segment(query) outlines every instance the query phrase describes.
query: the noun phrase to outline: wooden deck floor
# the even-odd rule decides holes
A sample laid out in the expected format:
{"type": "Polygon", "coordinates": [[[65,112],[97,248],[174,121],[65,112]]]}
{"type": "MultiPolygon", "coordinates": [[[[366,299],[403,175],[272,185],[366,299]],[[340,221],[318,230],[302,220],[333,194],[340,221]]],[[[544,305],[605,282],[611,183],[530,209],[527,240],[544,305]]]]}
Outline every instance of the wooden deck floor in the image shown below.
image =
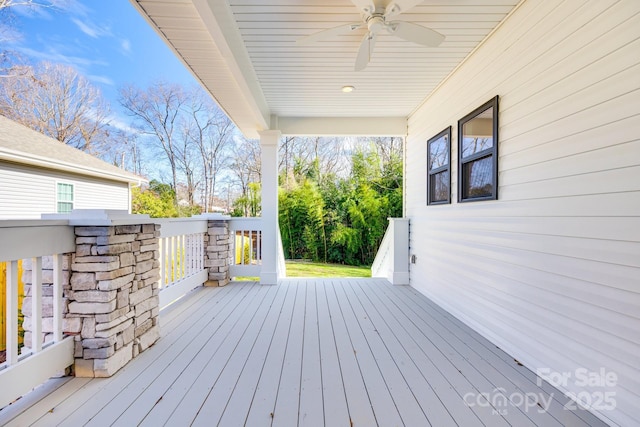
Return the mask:
{"type": "Polygon", "coordinates": [[[385,281],[373,279],[286,279],[277,286],[262,286],[252,283],[235,283],[223,288],[203,288],[161,313],[162,339],[110,379],[86,379],[66,378],[54,380],[0,412],[0,425],[184,426],[189,425],[218,426],[431,426],[600,426],[604,424],[585,410],[565,410],[566,397],[547,384],[538,388],[534,374],[410,287],[393,287],[385,281]],[[539,401],[546,411],[534,402],[529,406],[522,401],[525,396],[539,401]]]}

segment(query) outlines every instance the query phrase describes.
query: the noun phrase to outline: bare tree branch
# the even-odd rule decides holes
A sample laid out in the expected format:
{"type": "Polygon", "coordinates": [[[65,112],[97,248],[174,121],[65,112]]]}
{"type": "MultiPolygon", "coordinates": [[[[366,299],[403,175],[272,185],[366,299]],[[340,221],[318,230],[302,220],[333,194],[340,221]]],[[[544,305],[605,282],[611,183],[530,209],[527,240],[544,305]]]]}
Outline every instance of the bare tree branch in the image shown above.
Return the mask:
{"type": "MultiPolygon", "coordinates": [[[[150,143],[162,149],[170,165],[172,177],[172,188],[177,191],[179,162],[178,153],[178,147],[180,136],[180,118],[187,98],[182,86],[161,82],[152,83],[147,89],[142,89],[132,86],[123,87],[120,91],[120,103],[134,120],[134,126],[143,134],[149,136],[150,143]]],[[[178,201],[176,196],[175,200],[176,206],[178,201]]]]}
{"type": "Polygon", "coordinates": [[[74,69],[68,66],[43,62],[34,68],[26,66],[14,67],[14,78],[0,80],[0,114],[71,146],[96,154],[100,154],[109,137],[108,127],[110,110],[100,91],[74,69]]]}

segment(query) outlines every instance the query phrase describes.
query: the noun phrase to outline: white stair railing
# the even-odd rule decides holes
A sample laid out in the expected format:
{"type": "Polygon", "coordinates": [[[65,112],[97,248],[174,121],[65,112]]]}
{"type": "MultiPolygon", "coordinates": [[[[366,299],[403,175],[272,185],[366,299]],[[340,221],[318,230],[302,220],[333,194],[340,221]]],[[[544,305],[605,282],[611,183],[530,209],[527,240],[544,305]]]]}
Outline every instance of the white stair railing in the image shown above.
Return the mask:
{"type": "Polygon", "coordinates": [[[386,231],[371,268],[372,277],[385,278],[395,285],[409,285],[409,220],[405,218],[389,218],[389,225],[386,231]]]}
{"type": "Polygon", "coordinates": [[[277,247],[278,253],[277,262],[277,266],[278,278],[282,278],[286,277],[286,265],[281,234],[280,228],[278,223],[277,238],[277,247]]]}

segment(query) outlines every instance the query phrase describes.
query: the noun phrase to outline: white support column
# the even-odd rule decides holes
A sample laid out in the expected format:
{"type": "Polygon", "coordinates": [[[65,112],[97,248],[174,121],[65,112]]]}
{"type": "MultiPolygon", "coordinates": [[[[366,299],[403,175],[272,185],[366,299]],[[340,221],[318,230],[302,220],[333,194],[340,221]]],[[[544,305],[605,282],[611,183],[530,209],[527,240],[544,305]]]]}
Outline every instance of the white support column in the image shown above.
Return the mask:
{"type": "Polygon", "coordinates": [[[262,262],[260,278],[260,284],[277,284],[278,278],[277,256],[278,252],[278,237],[277,239],[278,227],[278,145],[281,135],[280,130],[268,130],[259,132],[261,148],[262,198],[262,219],[263,223],[262,232],[262,262]]]}

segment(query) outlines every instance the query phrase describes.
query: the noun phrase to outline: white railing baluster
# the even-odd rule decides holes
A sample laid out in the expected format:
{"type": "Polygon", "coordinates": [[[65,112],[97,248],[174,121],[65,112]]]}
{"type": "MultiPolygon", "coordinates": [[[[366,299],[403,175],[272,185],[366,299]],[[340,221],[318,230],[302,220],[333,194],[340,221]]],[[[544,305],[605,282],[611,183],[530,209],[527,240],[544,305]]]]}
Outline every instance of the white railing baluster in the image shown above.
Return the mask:
{"type": "Polygon", "coordinates": [[[165,287],[170,281],[169,277],[170,277],[171,266],[169,261],[170,259],[170,238],[164,238],[163,241],[164,254],[163,255],[163,263],[165,267],[163,281],[161,286],[165,287]]]}
{"type": "Polygon", "coordinates": [[[258,259],[260,264],[261,264],[262,256],[262,241],[263,243],[262,236],[262,232],[260,229],[258,232],[258,250],[257,259],[258,259]]]}
{"type": "Polygon", "coordinates": [[[188,234],[184,236],[184,247],[183,251],[185,255],[185,277],[190,275],[192,270],[191,261],[192,260],[191,253],[191,247],[190,242],[191,244],[190,234],[188,234]]]}
{"type": "Polygon", "coordinates": [[[245,232],[243,231],[241,231],[241,237],[240,241],[241,245],[241,253],[240,264],[245,264],[245,232]]]}
{"type": "Polygon", "coordinates": [[[199,233],[198,236],[197,242],[198,248],[198,253],[196,258],[197,262],[196,270],[199,270],[204,268],[204,233],[199,233]]]}
{"type": "Polygon", "coordinates": [[[184,235],[182,238],[183,242],[183,246],[182,251],[184,261],[183,276],[184,277],[190,275],[189,257],[189,253],[188,242],[189,235],[184,235]]]}
{"type": "Polygon", "coordinates": [[[248,248],[249,254],[249,258],[248,256],[249,262],[248,260],[249,265],[252,265],[254,260],[253,259],[253,237],[254,233],[253,230],[249,230],[249,250],[248,248]]]}
{"type": "Polygon", "coordinates": [[[183,256],[182,245],[182,240],[183,236],[174,236],[175,242],[175,248],[176,266],[174,280],[177,281],[182,278],[183,261],[182,256],[183,256]]]}
{"type": "Polygon", "coordinates": [[[186,252],[186,235],[182,235],[181,237],[180,235],[180,254],[182,262],[181,270],[181,274],[180,278],[182,278],[186,277],[187,273],[186,252]]]}
{"type": "Polygon", "coordinates": [[[179,257],[178,240],[178,236],[173,236],[171,240],[172,240],[172,245],[171,260],[173,261],[172,274],[169,282],[177,281],[180,279],[178,274],[180,261],[179,257]]]}
{"type": "Polygon", "coordinates": [[[198,239],[202,236],[199,234],[192,234],[191,237],[191,245],[192,269],[192,273],[196,271],[199,268],[198,263],[199,246],[197,245],[198,239]]]}
{"type": "Polygon", "coordinates": [[[238,256],[238,236],[239,236],[237,231],[234,231],[229,234],[232,236],[232,250],[231,252],[233,260],[232,264],[237,264],[238,256]]]}
{"type": "Polygon", "coordinates": [[[173,236],[173,243],[174,247],[173,254],[174,265],[173,272],[173,281],[179,281],[181,277],[180,275],[181,263],[180,240],[180,236],[173,236]]]}
{"type": "Polygon", "coordinates": [[[14,365],[18,360],[18,265],[16,260],[7,263],[6,278],[6,283],[7,287],[6,294],[7,310],[6,335],[6,361],[9,366],[14,365]]]}
{"type": "Polygon", "coordinates": [[[62,255],[55,254],[53,257],[53,328],[53,341],[58,342],[62,340],[63,334],[62,327],[63,329],[62,316],[62,302],[63,290],[62,281],[63,259],[62,255]]]}
{"type": "Polygon", "coordinates": [[[32,272],[31,295],[32,308],[31,325],[31,347],[32,353],[36,353],[42,350],[42,257],[32,258],[32,272]]]}

